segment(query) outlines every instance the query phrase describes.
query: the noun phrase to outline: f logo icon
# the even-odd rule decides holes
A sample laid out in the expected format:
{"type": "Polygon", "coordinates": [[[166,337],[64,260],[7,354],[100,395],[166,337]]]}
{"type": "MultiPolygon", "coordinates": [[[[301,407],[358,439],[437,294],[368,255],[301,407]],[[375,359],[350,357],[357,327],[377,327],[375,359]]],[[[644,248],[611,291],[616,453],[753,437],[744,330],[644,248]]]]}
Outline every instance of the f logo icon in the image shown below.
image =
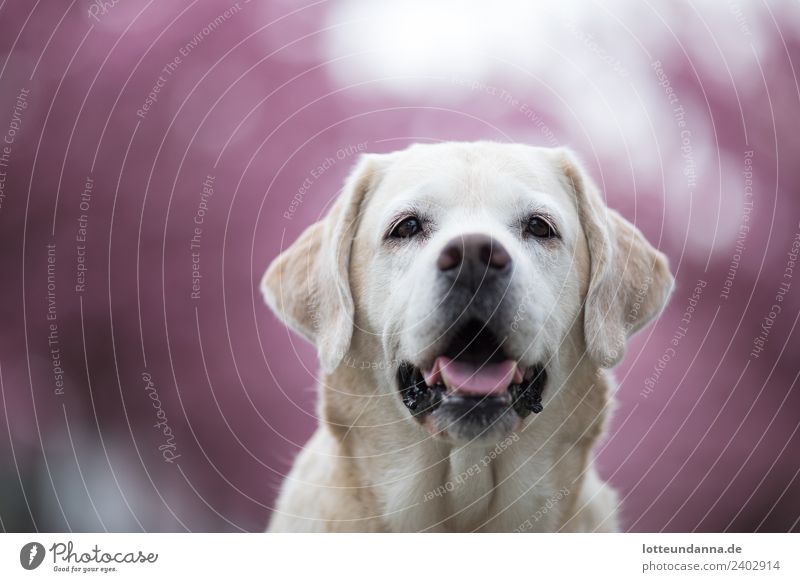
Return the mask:
{"type": "Polygon", "coordinates": [[[32,570],[41,565],[45,557],[45,549],[43,545],[37,542],[30,542],[23,546],[20,552],[20,562],[23,568],[27,570],[32,570]]]}

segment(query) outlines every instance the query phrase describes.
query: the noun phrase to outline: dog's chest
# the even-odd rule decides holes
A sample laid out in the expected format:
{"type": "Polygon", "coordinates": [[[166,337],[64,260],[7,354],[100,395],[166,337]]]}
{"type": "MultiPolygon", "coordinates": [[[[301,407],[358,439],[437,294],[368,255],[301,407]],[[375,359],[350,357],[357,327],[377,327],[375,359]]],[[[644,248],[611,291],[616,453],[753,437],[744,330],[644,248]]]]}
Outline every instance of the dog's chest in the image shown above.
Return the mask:
{"type": "Polygon", "coordinates": [[[375,484],[381,506],[374,512],[383,515],[388,531],[517,531],[525,521],[537,514],[535,525],[527,531],[555,531],[560,523],[561,508],[549,510],[538,515],[536,511],[545,506],[549,492],[556,486],[552,468],[554,459],[543,453],[522,453],[536,448],[513,445],[488,448],[472,445],[446,451],[431,449],[416,450],[403,459],[396,459],[376,474],[388,475],[382,484],[375,484]]]}
{"type": "Polygon", "coordinates": [[[453,450],[450,455],[449,468],[441,497],[441,501],[447,516],[446,529],[456,531],[470,531],[483,527],[490,513],[491,502],[497,492],[496,468],[486,450],[475,446],[453,450]]]}
{"type": "Polygon", "coordinates": [[[484,450],[475,446],[451,452],[447,480],[439,490],[444,492],[438,498],[441,511],[446,518],[443,524],[447,531],[512,531],[524,529],[523,525],[532,517],[537,521],[530,527],[531,531],[555,531],[561,518],[561,508],[556,508],[547,503],[547,492],[554,490],[551,460],[544,455],[518,455],[516,451],[510,450],[498,452],[497,448],[484,450]]]}
{"type": "Polygon", "coordinates": [[[527,457],[519,458],[510,451],[470,447],[456,450],[450,455],[450,469],[441,502],[446,516],[445,529],[452,531],[513,531],[542,502],[541,491],[551,488],[545,467],[538,467],[540,460],[527,457]],[[531,486],[538,481],[539,487],[531,486]]]}

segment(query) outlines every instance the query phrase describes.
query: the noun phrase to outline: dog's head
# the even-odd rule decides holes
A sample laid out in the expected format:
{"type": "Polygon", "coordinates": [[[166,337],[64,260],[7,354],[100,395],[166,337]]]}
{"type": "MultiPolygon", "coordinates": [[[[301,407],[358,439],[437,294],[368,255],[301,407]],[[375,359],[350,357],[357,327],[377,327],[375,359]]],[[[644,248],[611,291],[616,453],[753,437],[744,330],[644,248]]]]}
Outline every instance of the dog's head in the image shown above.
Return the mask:
{"type": "Polygon", "coordinates": [[[436,435],[458,441],[497,437],[513,431],[529,414],[542,412],[542,395],[564,383],[578,366],[612,367],[622,359],[627,338],[659,313],[665,303],[673,282],[664,256],[653,248],[633,225],[606,207],[595,187],[568,150],[482,142],[418,145],[394,154],[363,156],[327,216],[312,226],[269,267],[261,283],[266,302],[290,326],[316,345],[324,372],[333,372],[346,360],[369,363],[376,391],[389,391],[407,419],[413,419],[436,435]]]}

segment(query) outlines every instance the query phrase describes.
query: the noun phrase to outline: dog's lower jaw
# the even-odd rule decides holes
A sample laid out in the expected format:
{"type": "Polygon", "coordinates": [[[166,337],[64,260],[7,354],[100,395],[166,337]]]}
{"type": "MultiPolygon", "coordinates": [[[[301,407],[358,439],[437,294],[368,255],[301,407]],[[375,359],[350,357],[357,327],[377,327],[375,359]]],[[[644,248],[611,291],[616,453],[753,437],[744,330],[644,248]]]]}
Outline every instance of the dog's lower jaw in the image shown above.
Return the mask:
{"type": "Polygon", "coordinates": [[[510,385],[507,391],[500,395],[473,397],[449,393],[444,384],[440,382],[433,385],[428,385],[420,369],[404,361],[398,368],[397,383],[403,403],[413,417],[435,437],[449,437],[457,441],[487,441],[504,437],[518,429],[523,419],[533,413],[538,414],[543,410],[542,397],[547,381],[547,374],[543,366],[534,366],[529,369],[522,382],[510,385]]]}

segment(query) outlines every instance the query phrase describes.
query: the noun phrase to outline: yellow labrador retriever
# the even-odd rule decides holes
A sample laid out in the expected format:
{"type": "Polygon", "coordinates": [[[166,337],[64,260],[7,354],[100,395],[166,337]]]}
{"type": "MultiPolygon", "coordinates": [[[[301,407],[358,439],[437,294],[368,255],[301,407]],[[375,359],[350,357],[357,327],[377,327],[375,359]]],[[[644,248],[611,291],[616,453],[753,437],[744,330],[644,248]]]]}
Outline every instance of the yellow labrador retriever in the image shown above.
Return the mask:
{"type": "Polygon", "coordinates": [[[651,246],[634,226],[606,207],[598,191],[569,151],[490,142],[417,145],[392,154],[363,156],[325,219],[313,225],[269,266],[260,286],[267,303],[287,325],[315,344],[321,361],[319,427],[284,482],[270,526],[270,531],[614,531],[618,501],[613,491],[600,480],[593,465],[592,448],[603,432],[614,382],[604,370],[619,363],[628,337],[661,312],[674,283],[665,257],[651,246]]]}

